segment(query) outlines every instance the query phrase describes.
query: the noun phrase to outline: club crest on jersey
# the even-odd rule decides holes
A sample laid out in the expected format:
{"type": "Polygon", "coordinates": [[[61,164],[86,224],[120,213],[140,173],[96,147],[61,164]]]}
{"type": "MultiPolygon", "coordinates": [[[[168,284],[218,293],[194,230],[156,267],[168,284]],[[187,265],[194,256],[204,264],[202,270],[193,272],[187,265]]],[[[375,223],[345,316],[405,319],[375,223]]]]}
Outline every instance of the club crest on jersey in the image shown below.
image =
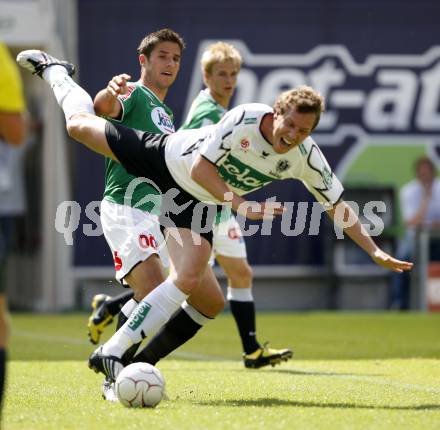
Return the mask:
{"type": "Polygon", "coordinates": [[[275,167],[275,171],[270,171],[269,173],[274,176],[280,179],[283,172],[290,168],[291,164],[290,163],[287,159],[282,159],[278,161],[275,167]]]}
{"type": "Polygon", "coordinates": [[[240,141],[240,146],[242,150],[247,151],[249,149],[250,145],[250,143],[248,139],[244,138],[240,141]]]}
{"type": "Polygon", "coordinates": [[[290,166],[290,162],[286,159],[281,159],[283,160],[279,160],[276,166],[276,171],[279,173],[281,173],[287,170],[290,166]]]}
{"type": "Polygon", "coordinates": [[[157,107],[152,110],[151,115],[152,120],[159,130],[160,130],[164,133],[172,133],[175,131],[173,123],[171,119],[164,109],[161,107],[157,107]]]}

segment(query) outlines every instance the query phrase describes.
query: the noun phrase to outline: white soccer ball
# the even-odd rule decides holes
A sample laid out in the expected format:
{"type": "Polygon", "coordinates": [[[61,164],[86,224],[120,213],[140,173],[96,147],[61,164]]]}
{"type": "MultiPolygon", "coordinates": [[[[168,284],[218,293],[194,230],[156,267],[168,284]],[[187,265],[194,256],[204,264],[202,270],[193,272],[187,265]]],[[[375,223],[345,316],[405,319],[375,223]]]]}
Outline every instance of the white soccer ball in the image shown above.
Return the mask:
{"type": "Polygon", "coordinates": [[[165,381],[160,371],[155,367],[147,363],[138,362],[127,366],[119,374],[115,383],[115,392],[120,402],[127,407],[154,407],[165,397],[165,381]]]}

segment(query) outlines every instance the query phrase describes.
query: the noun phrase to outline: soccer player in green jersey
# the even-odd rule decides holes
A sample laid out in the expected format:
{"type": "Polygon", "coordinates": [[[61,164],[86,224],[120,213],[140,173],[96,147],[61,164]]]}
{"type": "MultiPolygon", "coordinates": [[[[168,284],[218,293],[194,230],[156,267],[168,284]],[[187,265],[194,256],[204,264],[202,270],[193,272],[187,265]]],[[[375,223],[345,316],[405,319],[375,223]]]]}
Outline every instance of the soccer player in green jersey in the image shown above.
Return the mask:
{"type": "MultiPolygon", "coordinates": [[[[274,363],[281,359],[286,360],[292,357],[292,351],[288,349],[275,349],[261,346],[257,340],[256,334],[255,307],[252,291],[252,270],[247,260],[246,248],[240,227],[233,214],[225,212],[222,216],[217,217],[213,232],[213,252],[217,261],[227,275],[228,281],[227,299],[238,328],[244,352],[243,356],[245,366],[251,368],[257,368],[274,363]]],[[[232,45],[222,42],[218,42],[209,46],[202,55],[201,62],[203,78],[206,88],[200,92],[193,102],[187,117],[181,129],[193,129],[218,123],[227,111],[236,86],[242,61],[240,53],[232,45]]]]}
{"type": "MultiPolygon", "coordinates": [[[[154,203],[159,199],[158,190],[145,181],[138,181],[119,164],[110,159],[106,159],[105,186],[104,196],[101,205],[101,221],[105,237],[112,251],[117,281],[130,286],[134,293],[119,314],[118,326],[122,325],[141,299],[165,277],[159,257],[165,259],[162,234],[157,220],[157,208],[154,203]]],[[[177,77],[184,43],[181,37],[172,30],[162,29],[145,37],[139,45],[138,50],[141,75],[137,82],[127,82],[131,77],[125,74],[114,77],[105,88],[96,95],[94,106],[97,114],[107,117],[112,121],[142,130],[158,133],[169,133],[174,131],[172,112],[163,102],[169,88],[177,77]]],[[[94,343],[98,341],[102,326],[110,322],[111,316],[107,314],[100,324],[94,324],[97,314],[89,319],[89,336],[94,343]]],[[[117,308],[116,314],[120,310],[118,304],[108,303],[108,306],[117,308]]],[[[96,306],[100,297],[94,297],[93,305],[96,306]]]]}
{"type": "MultiPolygon", "coordinates": [[[[112,321],[114,315],[118,315],[118,326],[122,325],[140,300],[165,278],[160,259],[167,260],[163,237],[157,220],[159,193],[157,189],[146,181],[140,181],[131,175],[119,164],[110,159],[106,159],[105,186],[104,196],[101,205],[101,221],[105,237],[112,251],[117,281],[130,286],[132,291],[112,299],[105,295],[94,296],[92,303],[94,310],[88,322],[88,334],[92,343],[97,343],[104,327],[112,321]]],[[[112,121],[142,130],[158,133],[170,133],[174,131],[172,111],[163,103],[168,90],[176,78],[179,70],[184,41],[178,34],[169,29],[163,29],[146,36],[139,44],[138,51],[141,75],[137,82],[128,82],[131,76],[124,74],[113,77],[106,88],[100,91],[95,98],[94,107],[97,114],[104,116],[112,121]]]]}

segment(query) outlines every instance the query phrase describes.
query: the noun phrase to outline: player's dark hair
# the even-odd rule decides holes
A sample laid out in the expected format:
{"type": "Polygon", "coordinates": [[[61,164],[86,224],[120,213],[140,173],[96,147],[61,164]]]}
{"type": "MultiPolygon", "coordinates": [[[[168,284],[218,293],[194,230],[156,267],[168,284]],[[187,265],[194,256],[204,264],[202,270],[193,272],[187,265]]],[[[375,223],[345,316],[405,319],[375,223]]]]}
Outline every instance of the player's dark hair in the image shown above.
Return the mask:
{"type": "Polygon", "coordinates": [[[176,43],[180,48],[182,52],[185,48],[185,43],[182,37],[177,33],[171,29],[165,28],[149,34],[141,41],[139,46],[137,50],[139,55],[142,54],[146,56],[149,59],[152,51],[159,43],[164,42],[171,42],[176,43]]]}

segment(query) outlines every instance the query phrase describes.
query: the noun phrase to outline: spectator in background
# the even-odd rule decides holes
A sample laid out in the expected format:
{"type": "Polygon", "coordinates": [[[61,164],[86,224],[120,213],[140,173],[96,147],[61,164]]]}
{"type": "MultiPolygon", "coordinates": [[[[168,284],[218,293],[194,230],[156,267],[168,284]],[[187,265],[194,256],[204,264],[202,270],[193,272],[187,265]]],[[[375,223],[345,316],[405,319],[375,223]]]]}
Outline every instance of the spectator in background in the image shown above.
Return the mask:
{"type": "MultiPolygon", "coordinates": [[[[412,259],[414,253],[416,234],[417,229],[421,227],[435,228],[440,226],[440,178],[436,178],[436,170],[432,161],[428,157],[424,156],[416,160],[415,165],[415,172],[416,178],[404,185],[400,193],[400,208],[402,216],[406,229],[403,239],[400,241],[397,253],[397,258],[412,259]]],[[[391,295],[390,308],[403,310],[409,308],[409,295],[410,278],[408,273],[397,274],[393,274],[391,295]]],[[[437,247],[431,245],[431,256],[437,259],[440,257],[440,249],[436,249],[437,247]]]]}
{"type": "Polygon", "coordinates": [[[6,352],[9,325],[8,320],[7,302],[5,294],[6,288],[6,260],[14,217],[24,212],[24,197],[22,191],[22,176],[20,172],[21,157],[24,149],[19,146],[24,143],[26,131],[25,112],[25,104],[23,95],[21,78],[17,68],[5,45],[0,42],[0,403],[4,389],[6,352]]]}

